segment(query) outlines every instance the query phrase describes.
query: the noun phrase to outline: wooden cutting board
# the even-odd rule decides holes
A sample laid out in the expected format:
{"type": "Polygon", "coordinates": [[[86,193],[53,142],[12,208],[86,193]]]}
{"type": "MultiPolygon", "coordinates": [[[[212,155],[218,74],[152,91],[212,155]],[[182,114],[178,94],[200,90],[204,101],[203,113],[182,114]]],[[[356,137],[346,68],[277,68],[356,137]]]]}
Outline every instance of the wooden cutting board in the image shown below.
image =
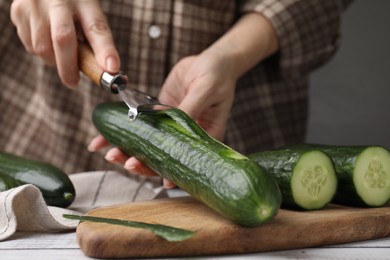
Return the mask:
{"type": "Polygon", "coordinates": [[[236,225],[190,197],[178,198],[160,199],[101,208],[90,211],[87,215],[163,224],[197,231],[194,237],[181,242],[169,242],[156,236],[148,230],[99,223],[83,222],[77,227],[77,239],[81,249],[88,256],[100,258],[160,257],[232,254],[303,248],[339,244],[358,241],[368,240],[390,236],[390,207],[364,209],[360,208],[349,208],[332,205],[322,210],[306,212],[284,210],[280,210],[277,215],[271,222],[255,228],[247,228],[236,225]]]}

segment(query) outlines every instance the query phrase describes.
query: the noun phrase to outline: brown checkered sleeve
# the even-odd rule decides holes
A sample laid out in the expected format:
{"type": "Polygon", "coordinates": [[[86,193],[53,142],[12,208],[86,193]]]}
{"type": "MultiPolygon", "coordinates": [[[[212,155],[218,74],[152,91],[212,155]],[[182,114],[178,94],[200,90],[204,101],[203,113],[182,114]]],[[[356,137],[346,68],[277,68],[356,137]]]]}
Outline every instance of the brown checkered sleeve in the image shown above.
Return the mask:
{"type": "Polygon", "coordinates": [[[281,0],[250,0],[248,1],[243,1],[240,7],[240,12],[257,12],[268,18],[271,22],[278,36],[280,50],[279,53],[279,67],[282,74],[288,77],[300,77],[308,73],[314,69],[322,65],[332,57],[339,47],[340,37],[339,31],[341,14],[353,0],[281,0]]]}

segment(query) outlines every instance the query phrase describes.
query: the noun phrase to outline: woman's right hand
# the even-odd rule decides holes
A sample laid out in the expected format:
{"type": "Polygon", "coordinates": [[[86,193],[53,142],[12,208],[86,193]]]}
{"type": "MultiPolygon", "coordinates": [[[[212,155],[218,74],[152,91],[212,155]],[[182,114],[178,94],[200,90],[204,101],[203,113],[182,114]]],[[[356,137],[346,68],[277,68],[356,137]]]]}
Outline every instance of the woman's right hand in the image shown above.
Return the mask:
{"type": "Polygon", "coordinates": [[[40,57],[46,64],[56,66],[60,77],[63,83],[69,87],[74,87],[78,84],[79,78],[77,51],[78,37],[76,28],[79,26],[84,36],[91,46],[95,54],[97,64],[104,70],[112,73],[119,71],[120,65],[120,61],[118,53],[114,45],[112,34],[104,14],[97,0],[14,0],[11,6],[11,20],[16,27],[18,35],[26,50],[30,53],[40,57]]]}

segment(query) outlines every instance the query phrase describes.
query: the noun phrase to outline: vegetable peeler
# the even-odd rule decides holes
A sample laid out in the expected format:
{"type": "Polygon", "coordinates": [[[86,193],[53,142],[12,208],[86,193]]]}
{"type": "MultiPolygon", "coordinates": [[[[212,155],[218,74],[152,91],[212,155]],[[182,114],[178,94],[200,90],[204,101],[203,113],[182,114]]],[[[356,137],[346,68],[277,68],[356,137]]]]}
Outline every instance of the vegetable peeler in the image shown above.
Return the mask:
{"type": "Polygon", "coordinates": [[[96,84],[99,85],[108,91],[113,94],[119,94],[124,103],[129,107],[128,116],[131,121],[135,120],[140,113],[151,113],[171,107],[170,106],[161,104],[157,98],[132,88],[127,88],[127,77],[121,73],[111,74],[101,69],[96,62],[92,49],[87,44],[82,42],[78,42],[78,50],[79,68],[86,76],[96,84]]]}

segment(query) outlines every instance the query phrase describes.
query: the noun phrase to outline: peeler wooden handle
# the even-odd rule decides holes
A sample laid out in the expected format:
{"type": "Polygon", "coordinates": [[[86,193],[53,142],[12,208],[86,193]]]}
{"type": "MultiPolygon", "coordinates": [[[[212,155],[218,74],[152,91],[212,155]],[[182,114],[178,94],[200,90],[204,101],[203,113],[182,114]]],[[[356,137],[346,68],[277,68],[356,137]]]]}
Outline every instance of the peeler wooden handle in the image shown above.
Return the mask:
{"type": "Polygon", "coordinates": [[[78,44],[78,63],[80,71],[82,72],[91,80],[96,84],[98,85],[102,84],[100,82],[101,77],[104,72],[96,62],[96,60],[93,52],[89,45],[85,43],[79,41],[78,44]]]}
{"type": "Polygon", "coordinates": [[[88,78],[96,84],[103,87],[110,92],[116,94],[118,93],[118,89],[124,89],[126,85],[127,81],[127,77],[119,73],[115,74],[111,74],[107,72],[100,68],[96,61],[94,54],[90,46],[84,42],[78,41],[78,64],[80,71],[84,73],[88,78]]]}

